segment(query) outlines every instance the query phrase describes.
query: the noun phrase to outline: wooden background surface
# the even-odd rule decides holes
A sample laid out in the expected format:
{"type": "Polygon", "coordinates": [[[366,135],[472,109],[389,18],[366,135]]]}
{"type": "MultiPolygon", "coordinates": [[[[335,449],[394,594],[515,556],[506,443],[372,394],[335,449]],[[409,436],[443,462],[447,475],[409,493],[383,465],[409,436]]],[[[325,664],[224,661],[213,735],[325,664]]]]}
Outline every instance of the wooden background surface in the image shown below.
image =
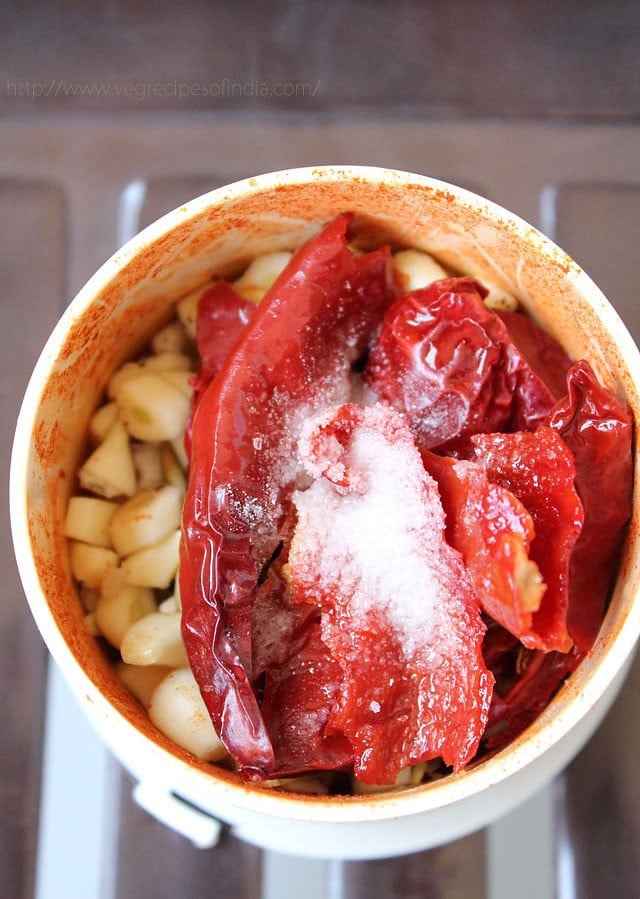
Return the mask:
{"type": "MultiPolygon", "coordinates": [[[[434,2],[256,3],[111,3],[4,4],[0,64],[0,318],[3,476],[7,475],[12,432],[21,394],[46,336],[74,292],[130,231],[191,196],[237,177],[288,166],[333,160],[393,165],[466,183],[545,228],[599,280],[637,336],[640,332],[637,255],[640,224],[640,78],[637,49],[640,6],[635,3],[434,2]],[[143,205],[122,221],[127,185],[137,180],[146,185],[143,205]]],[[[640,782],[635,761],[640,750],[637,669],[605,726],[554,789],[552,885],[560,899],[637,896],[640,882],[640,782]]],[[[3,585],[0,624],[0,681],[4,687],[0,750],[0,896],[31,897],[35,889],[45,713],[46,654],[28,612],[13,562],[6,507],[2,510],[3,585]]],[[[140,811],[130,800],[130,779],[116,767],[116,837],[103,862],[111,871],[97,894],[102,898],[232,896],[247,899],[287,894],[281,869],[270,887],[262,874],[274,861],[227,835],[217,850],[199,851],[140,811]]],[[[497,835],[483,832],[447,847],[400,860],[327,866],[314,897],[498,897],[490,850],[497,835]]],[[[60,884],[38,885],[43,899],[70,899],[60,884]]],[[[543,896],[530,890],[538,875],[532,870],[519,895],[543,896]]]]}

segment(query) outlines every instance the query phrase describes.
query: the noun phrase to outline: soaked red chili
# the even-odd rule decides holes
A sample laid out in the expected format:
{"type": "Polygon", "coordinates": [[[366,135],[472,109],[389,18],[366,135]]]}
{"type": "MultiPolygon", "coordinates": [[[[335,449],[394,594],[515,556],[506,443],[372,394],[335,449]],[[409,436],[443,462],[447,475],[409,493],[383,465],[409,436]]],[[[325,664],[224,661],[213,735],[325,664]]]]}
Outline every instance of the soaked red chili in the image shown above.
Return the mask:
{"type": "Polygon", "coordinates": [[[362,354],[369,338],[394,294],[390,252],[384,248],[356,258],[347,247],[346,232],[350,216],[340,216],[297,252],[248,323],[241,339],[197,404],[193,421],[189,482],[184,508],[180,571],[183,635],[192,668],[220,738],[241,767],[258,774],[273,771],[274,754],[252,683],[251,607],[261,574],[282,541],[281,528],[298,474],[292,459],[297,427],[303,418],[329,403],[343,400],[349,391],[350,366],[362,354]]]}
{"type": "Polygon", "coordinates": [[[191,665],[219,736],[245,778],[264,778],[320,770],[354,771],[366,783],[392,783],[402,768],[437,756],[457,771],[480,753],[500,749],[535,718],[590,648],[602,621],[617,554],[631,510],[631,416],[623,402],[599,385],[587,362],[571,363],[563,349],[523,313],[498,315],[484,305],[485,289],[470,277],[445,279],[396,297],[389,249],[355,255],[347,245],[350,216],[339,217],[298,251],[256,310],[222,281],[206,294],[198,315],[202,368],[196,383],[180,570],[184,638],[191,665]],[[394,577],[405,564],[403,545],[416,538],[415,565],[433,558],[431,578],[442,586],[437,598],[419,578],[397,583],[412,594],[410,613],[394,604],[394,577]],[[410,623],[442,637],[441,609],[448,609],[449,642],[411,635],[410,623]],[[365,432],[388,448],[372,463],[360,438],[365,432]],[[406,488],[410,459],[419,460],[413,488],[406,488]],[[357,554],[369,560],[365,571],[352,567],[357,554]]]}

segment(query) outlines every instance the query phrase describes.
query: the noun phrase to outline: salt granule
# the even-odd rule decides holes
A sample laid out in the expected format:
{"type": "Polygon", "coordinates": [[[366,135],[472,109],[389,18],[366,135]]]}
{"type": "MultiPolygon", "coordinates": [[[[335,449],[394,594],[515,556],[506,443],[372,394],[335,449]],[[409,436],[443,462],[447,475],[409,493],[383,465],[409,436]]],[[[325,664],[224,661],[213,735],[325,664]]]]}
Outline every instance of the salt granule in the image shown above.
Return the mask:
{"type": "Polygon", "coordinates": [[[308,489],[296,491],[292,497],[299,516],[289,553],[293,602],[314,603],[321,611],[322,640],[339,663],[343,677],[337,702],[328,719],[329,733],[344,733],[353,745],[355,776],[367,783],[392,783],[401,768],[438,755],[457,770],[473,756],[486,724],[493,680],[482,661],[481,647],[484,630],[476,595],[460,556],[444,539],[445,516],[436,483],[424,469],[419,451],[403,415],[382,404],[367,407],[347,404],[305,423],[299,445],[299,458],[314,480],[308,489]]]}
{"type": "Polygon", "coordinates": [[[363,422],[355,430],[346,454],[333,434],[324,435],[322,449],[327,451],[325,458],[318,458],[317,431],[334,413],[307,422],[300,443],[300,455],[309,473],[319,477],[307,491],[298,491],[293,497],[300,518],[291,549],[291,565],[295,571],[303,556],[313,560],[309,578],[321,591],[330,590],[339,605],[348,604],[348,615],[363,628],[370,613],[382,611],[398,634],[408,658],[432,646],[434,628],[444,640],[450,628],[438,598],[442,588],[440,573],[444,515],[435,481],[426,473],[411,435],[401,415],[381,405],[358,410],[363,422]],[[333,481],[347,469],[352,490],[339,489],[333,481]],[[342,451],[343,459],[337,458],[336,446],[342,451]]]}

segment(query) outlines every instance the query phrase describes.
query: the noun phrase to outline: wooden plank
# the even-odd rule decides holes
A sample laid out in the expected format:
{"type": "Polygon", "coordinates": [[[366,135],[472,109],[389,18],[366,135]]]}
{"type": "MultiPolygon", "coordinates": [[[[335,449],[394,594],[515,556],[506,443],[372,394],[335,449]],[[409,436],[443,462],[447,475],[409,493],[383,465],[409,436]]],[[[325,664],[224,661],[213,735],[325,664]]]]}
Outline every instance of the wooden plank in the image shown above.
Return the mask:
{"type": "Polygon", "coordinates": [[[637,40],[640,17],[638,4],[628,0],[610,4],[572,0],[559,5],[514,3],[510,0],[451,0],[447,3],[388,2],[372,5],[353,0],[338,4],[320,0],[274,4],[243,3],[226,0],[209,5],[193,0],[182,3],[178,17],[174,8],[145,1],[132,6],[104,1],[93,3],[90,17],[71,4],[53,6],[42,1],[14,6],[7,17],[0,68],[0,88],[11,113],[63,112],[84,113],[213,110],[231,112],[342,112],[356,108],[375,114],[470,117],[635,119],[640,108],[640,80],[637,40]],[[24,46],[38,49],[25,68],[24,46]]]}
{"type": "Polygon", "coordinates": [[[636,339],[640,340],[640,306],[639,299],[640,281],[637,257],[640,228],[640,184],[632,179],[629,183],[598,184],[588,183],[563,184],[558,188],[555,205],[556,240],[589,273],[615,307],[636,339]]]}
{"type": "MultiPolygon", "coordinates": [[[[638,714],[638,697],[640,693],[640,660],[636,660],[629,679],[601,728],[567,771],[557,805],[559,834],[558,855],[558,899],[598,899],[611,896],[626,897],[637,896],[640,888],[640,845],[638,838],[640,819],[640,780],[637,763],[640,746],[640,718],[638,714]]],[[[597,281],[616,308],[636,339],[640,339],[639,287],[637,253],[640,224],[640,185],[632,184],[565,184],[558,187],[555,204],[555,239],[573,255],[597,281]]]]}
{"type": "MultiPolygon", "coordinates": [[[[8,510],[4,502],[0,508],[0,559],[3,572],[0,603],[0,682],[4,685],[0,753],[0,896],[32,896],[35,861],[44,706],[45,651],[27,606],[17,572],[10,539],[8,510]]],[[[0,332],[2,343],[0,358],[0,462],[3,482],[7,480],[9,455],[20,400],[36,358],[60,312],[65,251],[63,195],[54,184],[9,179],[0,181],[0,332]]]]}
{"type": "MultiPolygon", "coordinates": [[[[188,197],[242,174],[316,161],[321,150],[325,159],[379,163],[439,173],[459,182],[468,183],[535,221],[539,190],[546,185],[564,184],[552,197],[559,230],[554,234],[594,275],[615,302],[626,296],[620,308],[624,318],[635,311],[633,240],[638,221],[619,215],[628,203],[626,180],[637,197],[638,173],[637,128],[575,126],[417,121],[337,121],[329,125],[307,119],[284,123],[202,116],[185,117],[42,119],[26,116],[20,121],[0,123],[5,169],[30,177],[31,171],[65,185],[70,233],[67,247],[62,235],[65,212],[61,191],[51,185],[12,181],[0,183],[0,254],[3,300],[0,323],[5,344],[2,373],[4,438],[7,448],[19,397],[36,354],[59,311],[65,252],[71,282],[76,288],[115,246],[118,200],[127,184],[139,179],[146,188],[130,223],[119,232],[122,238],[188,197]],[[598,273],[596,253],[601,252],[613,276],[624,259],[627,287],[598,273]],[[591,245],[573,241],[585,238],[587,219],[591,245]]],[[[625,885],[639,883],[637,833],[640,811],[633,764],[640,742],[633,726],[638,675],[624,695],[622,709],[569,772],[564,871],[573,870],[585,899],[625,893],[625,885]],[[611,787],[612,811],[606,809],[604,784],[611,787]]],[[[10,696],[0,736],[0,785],[4,822],[0,827],[0,895],[31,896],[40,754],[44,653],[21,597],[5,537],[5,615],[0,626],[0,677],[21,689],[10,696]]],[[[126,777],[119,840],[120,862],[114,876],[118,896],[178,894],[209,895],[233,890],[255,899],[260,877],[259,852],[231,841],[214,850],[198,851],[129,804],[130,781],[126,777]],[[209,883],[209,893],[199,893],[201,883],[209,883]],[[175,874],[166,870],[173,858],[175,874]]],[[[432,890],[426,896],[483,896],[485,837],[477,836],[430,853],[374,863],[328,863],[324,883],[332,898],[354,899],[359,895],[394,895],[392,890],[432,890]]]]}
{"type": "Polygon", "coordinates": [[[182,896],[191,899],[210,899],[214,896],[229,897],[236,899],[260,899],[261,852],[225,833],[218,845],[210,849],[198,849],[182,836],[175,833],[151,817],[137,806],[131,798],[132,778],[123,773],[121,788],[120,817],[120,836],[118,844],[116,881],[114,899],[130,899],[149,896],[155,899],[175,899],[182,896]]]}
{"type": "Polygon", "coordinates": [[[330,876],[331,890],[328,894],[333,899],[370,899],[377,896],[386,899],[482,899],[486,896],[485,887],[485,832],[478,832],[470,836],[429,851],[394,858],[363,862],[332,862],[330,876]]]}

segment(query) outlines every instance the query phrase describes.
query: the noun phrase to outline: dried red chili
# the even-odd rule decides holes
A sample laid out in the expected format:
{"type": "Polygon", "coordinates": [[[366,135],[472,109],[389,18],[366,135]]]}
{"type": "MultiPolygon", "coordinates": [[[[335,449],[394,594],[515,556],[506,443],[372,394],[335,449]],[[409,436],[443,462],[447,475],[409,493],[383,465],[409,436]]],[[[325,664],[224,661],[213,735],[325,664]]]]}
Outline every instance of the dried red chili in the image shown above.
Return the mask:
{"type": "Polygon", "coordinates": [[[355,258],[346,246],[347,216],[341,216],[298,252],[257,310],[220,281],[201,306],[198,345],[204,363],[198,378],[190,483],[185,509],[181,563],[184,638],[195,675],[220,736],[246,777],[280,776],[349,766],[366,783],[391,783],[400,768],[436,756],[459,770],[475,755],[488,718],[487,745],[493,751],[513,738],[538,715],[590,646],[601,623],[613,564],[631,507],[631,419],[626,406],[599,386],[587,363],[576,363],[567,374],[568,396],[556,403],[570,362],[563,349],[523,314],[494,314],[483,305],[484,288],[469,278],[445,279],[393,301],[390,257],[386,249],[355,258]],[[402,412],[422,449],[425,468],[437,478],[448,519],[447,538],[465,559],[443,542],[438,497],[423,483],[414,493],[440,535],[434,570],[441,585],[455,574],[456,590],[444,591],[455,651],[433,668],[407,649],[382,602],[359,619],[353,578],[347,577],[351,534],[343,534],[346,556],[325,564],[317,557],[322,541],[306,539],[327,512],[315,505],[311,522],[298,522],[291,500],[302,473],[295,446],[303,422],[332,406],[335,411],[309,435],[303,456],[316,483],[295,496],[299,511],[312,504],[318,483],[352,504],[365,494],[367,481],[378,476],[352,455],[361,428],[384,434],[390,446],[396,439],[381,422],[394,414],[348,405],[350,366],[365,353],[371,332],[377,334],[363,376],[380,400],[402,412]],[[480,592],[489,627],[481,650],[484,627],[477,612],[480,592]],[[492,672],[498,681],[489,712],[492,672]],[[468,459],[460,462],[440,455],[449,452],[468,459]],[[427,695],[415,680],[430,683],[427,695]]]}
{"type": "Polygon", "coordinates": [[[423,450],[422,457],[426,469],[437,481],[446,516],[448,542],[460,552],[475,586],[484,611],[528,647],[547,648],[546,636],[537,632],[533,619],[538,610],[546,588],[538,567],[528,556],[535,533],[533,519],[518,498],[507,489],[490,481],[481,464],[433,454],[423,450]]]}
{"type": "Polygon", "coordinates": [[[190,457],[193,417],[197,404],[209,384],[222,367],[233,347],[256,308],[254,304],[240,296],[226,280],[220,280],[204,291],[198,302],[196,321],[196,342],[200,363],[198,372],[191,381],[193,390],[190,415],[185,432],[185,451],[190,457]]]}
{"type": "Polygon", "coordinates": [[[514,494],[522,503],[533,519],[535,534],[528,553],[540,570],[546,589],[542,596],[539,609],[532,613],[532,623],[536,639],[531,645],[541,645],[546,650],[568,651],[572,644],[566,622],[569,600],[569,571],[570,557],[583,524],[582,506],[574,488],[575,467],[570,451],[557,432],[544,425],[533,432],[519,432],[512,434],[486,434],[473,436],[471,440],[475,450],[475,459],[483,466],[489,479],[514,494]]]}
{"type": "Polygon", "coordinates": [[[480,654],[484,629],[476,593],[458,552],[444,541],[444,514],[435,482],[425,471],[411,432],[401,415],[381,405],[366,408],[349,403],[314,421],[300,448],[309,473],[317,478],[310,487],[293,497],[300,515],[289,557],[293,601],[320,608],[322,639],[341,668],[341,678],[326,725],[326,734],[345,735],[353,749],[355,775],[366,784],[391,784],[402,768],[438,756],[458,771],[475,755],[486,724],[493,682],[480,654]]]}
{"type": "MultiPolygon", "coordinates": [[[[495,691],[490,711],[486,734],[486,748],[495,751],[507,745],[528,727],[546,707],[562,683],[577,667],[583,657],[582,653],[575,647],[566,653],[535,651],[528,652],[526,659],[512,679],[510,685],[502,695],[495,691]]],[[[498,670],[505,661],[504,657],[488,667],[498,675],[498,670]]],[[[513,663],[513,650],[508,655],[513,663]]]]}
{"type": "Polygon", "coordinates": [[[500,311],[498,314],[506,326],[511,339],[533,370],[549,389],[554,397],[558,399],[566,395],[566,377],[572,362],[565,350],[553,337],[541,328],[527,315],[521,312],[500,311]]]}
{"type": "Polygon", "coordinates": [[[261,709],[274,750],[273,776],[287,776],[317,770],[340,770],[353,762],[353,748],[343,733],[327,734],[327,726],[331,709],[339,696],[342,673],[338,662],[333,659],[322,639],[320,623],[317,618],[304,630],[304,642],[282,664],[269,668],[261,709]]]}
{"type": "Polygon", "coordinates": [[[387,311],[365,371],[365,379],[379,398],[405,414],[422,448],[445,451],[448,444],[475,433],[499,431],[532,430],[545,419],[554,402],[552,394],[530,367],[511,340],[504,322],[481,302],[487,291],[470,277],[438,280],[426,288],[403,295],[387,311]]]}
{"type": "MultiPolygon", "coordinates": [[[[483,652],[487,664],[498,680],[499,688],[494,693],[487,732],[487,747],[494,751],[506,745],[534,721],[569,674],[573,672],[593,643],[601,625],[615,567],[615,561],[632,509],[632,417],[625,403],[599,385],[589,364],[583,360],[570,366],[566,378],[567,393],[552,410],[547,423],[562,435],[573,456],[576,471],[575,486],[584,510],[584,523],[569,560],[567,629],[575,644],[568,653],[518,651],[501,629],[494,626],[488,631],[483,652]]],[[[554,358],[564,367],[561,351],[553,348],[546,360],[554,358]]],[[[538,371],[550,383],[550,372],[538,371]]]]}
{"type": "Polygon", "coordinates": [[[292,454],[302,420],[325,405],[343,401],[348,394],[350,365],[363,353],[370,335],[394,295],[390,252],[385,248],[356,258],[347,247],[346,232],[350,216],[338,217],[298,251],[263,300],[217,377],[211,382],[197,406],[193,426],[189,484],[184,509],[180,572],[183,634],[191,665],[221,740],[241,766],[259,776],[272,769],[274,754],[252,686],[251,603],[262,571],[280,543],[279,528],[298,474],[292,454]]]}
{"type": "Polygon", "coordinates": [[[570,593],[568,624],[572,638],[584,653],[589,650],[601,625],[615,567],[615,561],[632,508],[633,469],[632,464],[632,416],[626,404],[598,383],[589,363],[583,360],[572,365],[567,377],[568,394],[554,408],[549,417],[549,426],[560,433],[573,454],[576,470],[576,488],[584,507],[584,527],[572,554],[569,573],[570,593]]]}

